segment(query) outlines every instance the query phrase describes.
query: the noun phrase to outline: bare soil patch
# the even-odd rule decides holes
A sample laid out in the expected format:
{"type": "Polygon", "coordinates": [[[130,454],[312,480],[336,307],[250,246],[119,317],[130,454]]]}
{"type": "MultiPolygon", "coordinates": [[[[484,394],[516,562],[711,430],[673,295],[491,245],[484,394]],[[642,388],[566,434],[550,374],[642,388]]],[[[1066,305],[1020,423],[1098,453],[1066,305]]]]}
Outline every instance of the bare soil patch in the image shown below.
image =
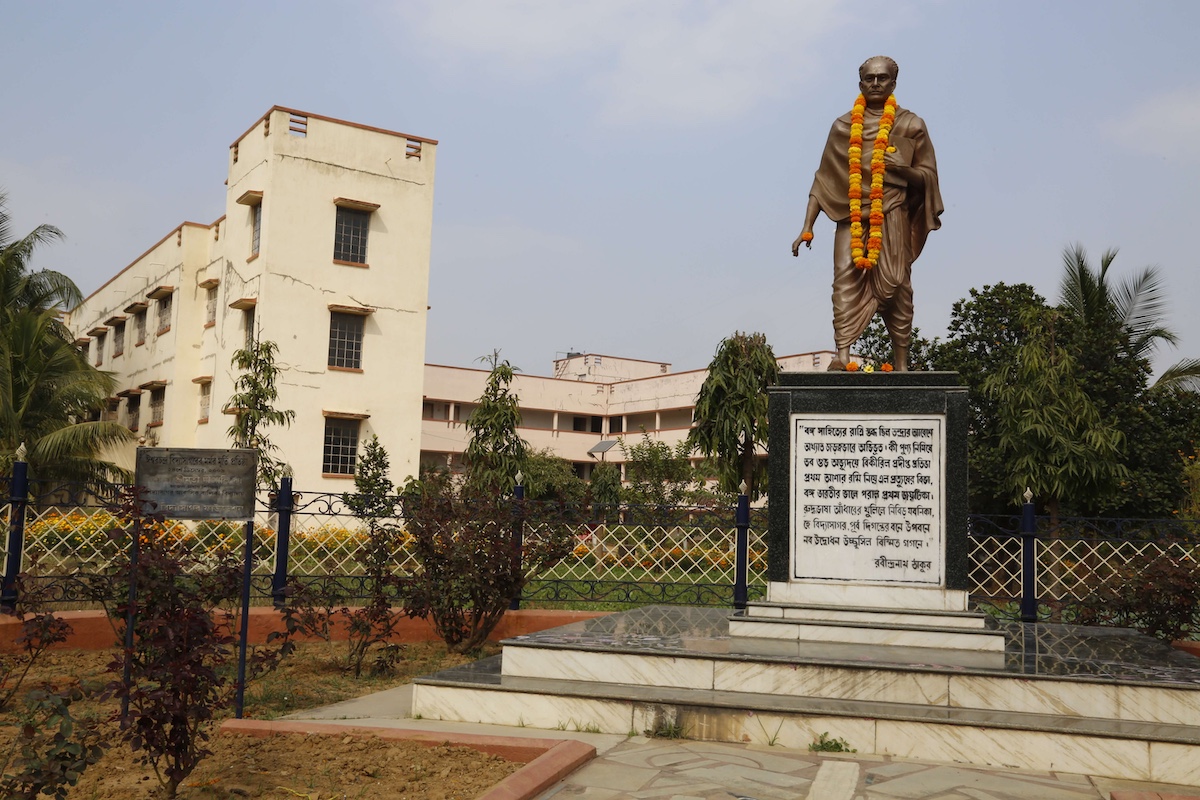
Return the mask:
{"type": "MultiPolygon", "coordinates": [[[[213,752],[182,785],[178,797],[193,800],[243,797],[297,800],[427,798],[431,799],[474,798],[523,765],[468,748],[445,746],[430,747],[413,742],[385,740],[370,736],[282,735],[260,738],[237,734],[217,734],[214,729],[209,747],[213,752]]],[[[469,660],[446,652],[443,644],[411,644],[393,676],[353,680],[337,664],[345,644],[307,643],[277,671],[248,687],[246,717],[266,719],[404,684],[412,677],[469,660]]],[[[89,768],[67,796],[73,800],[139,800],[159,797],[159,785],[151,767],[140,763],[133,752],[116,741],[116,722],[109,722],[111,747],[99,763],[89,768]]],[[[105,671],[113,652],[61,650],[45,654],[26,683],[27,690],[47,681],[60,686],[73,682],[106,682],[112,677],[105,671]]],[[[7,754],[17,730],[16,714],[0,712],[0,753],[7,754]]],[[[74,713],[110,717],[116,705],[88,701],[72,707],[74,713]]]]}

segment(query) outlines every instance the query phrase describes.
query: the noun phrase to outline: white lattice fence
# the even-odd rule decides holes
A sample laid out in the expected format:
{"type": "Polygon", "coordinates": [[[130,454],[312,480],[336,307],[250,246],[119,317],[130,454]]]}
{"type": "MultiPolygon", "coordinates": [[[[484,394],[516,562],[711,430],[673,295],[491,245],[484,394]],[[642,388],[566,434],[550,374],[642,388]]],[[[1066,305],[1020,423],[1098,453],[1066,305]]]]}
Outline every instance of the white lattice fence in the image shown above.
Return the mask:
{"type": "Polygon", "coordinates": [[[1021,593],[1022,579],[1021,539],[996,535],[971,537],[969,550],[971,594],[993,597],[1019,597],[1021,593]]]}
{"type": "MultiPolygon", "coordinates": [[[[593,524],[578,525],[575,530],[575,544],[571,554],[536,578],[546,579],[601,581],[661,581],[732,584],[736,567],[736,528],[721,526],[669,525],[617,525],[593,524]]],[[[749,582],[765,581],[766,549],[762,533],[752,529],[749,536],[749,582]]]]}
{"type": "Polygon", "coordinates": [[[1165,555],[1175,559],[1196,562],[1200,552],[1196,545],[1172,541],[1093,540],[1089,539],[1039,539],[1036,544],[1038,571],[1038,594],[1041,599],[1057,601],[1083,599],[1099,587],[1119,578],[1122,571],[1138,563],[1144,563],[1165,555]]]}

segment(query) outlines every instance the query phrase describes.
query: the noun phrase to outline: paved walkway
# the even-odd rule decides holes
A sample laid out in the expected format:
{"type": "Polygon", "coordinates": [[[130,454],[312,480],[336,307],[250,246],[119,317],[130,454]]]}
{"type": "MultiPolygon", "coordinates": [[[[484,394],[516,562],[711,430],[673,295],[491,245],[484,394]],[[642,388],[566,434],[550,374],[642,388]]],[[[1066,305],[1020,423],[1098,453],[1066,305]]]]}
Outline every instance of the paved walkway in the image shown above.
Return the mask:
{"type": "Polygon", "coordinates": [[[1160,785],[1072,774],[986,768],[853,754],[803,752],[773,747],[637,737],[411,719],[411,687],[405,686],[325,707],[292,714],[288,718],[347,724],[524,738],[568,738],[587,742],[597,748],[597,757],[537,798],[543,800],[642,798],[662,800],[942,800],[1200,800],[1200,788],[1160,785]]]}

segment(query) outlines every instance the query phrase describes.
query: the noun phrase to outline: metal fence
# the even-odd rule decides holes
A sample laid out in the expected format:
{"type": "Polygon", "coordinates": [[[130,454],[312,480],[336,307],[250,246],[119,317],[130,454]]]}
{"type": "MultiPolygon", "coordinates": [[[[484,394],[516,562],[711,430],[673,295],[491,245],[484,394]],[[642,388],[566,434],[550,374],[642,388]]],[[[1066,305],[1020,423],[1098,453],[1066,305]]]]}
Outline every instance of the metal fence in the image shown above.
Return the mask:
{"type": "MultiPolygon", "coordinates": [[[[764,596],[766,584],[766,509],[750,509],[743,501],[741,509],[731,506],[709,507],[557,506],[558,514],[524,514],[513,543],[539,535],[538,525],[569,526],[574,545],[565,559],[531,577],[519,602],[546,606],[615,607],[648,603],[729,606],[764,596]]],[[[976,603],[1002,617],[1026,619],[1058,617],[1063,609],[1121,578],[1122,570],[1151,557],[1163,555],[1195,561],[1200,558],[1200,523],[1174,520],[1064,520],[1054,527],[1027,507],[1023,516],[969,518],[970,591],[976,603]]],[[[130,538],[110,506],[119,486],[29,486],[25,492],[12,477],[0,479],[8,532],[3,541],[5,569],[0,601],[10,609],[16,599],[16,575],[23,572],[52,605],[87,604],[116,586],[115,572],[130,538]]],[[[243,547],[247,530],[254,538],[253,595],[281,598],[284,584],[335,582],[349,597],[364,596],[364,568],[359,558],[368,537],[367,526],[350,512],[339,494],[293,493],[289,490],[261,498],[253,525],[223,521],[168,521],[156,532],[196,555],[243,547]]],[[[406,535],[401,534],[393,557],[397,574],[410,574],[420,568],[406,535]]],[[[404,517],[389,520],[403,529],[404,517]]]]}

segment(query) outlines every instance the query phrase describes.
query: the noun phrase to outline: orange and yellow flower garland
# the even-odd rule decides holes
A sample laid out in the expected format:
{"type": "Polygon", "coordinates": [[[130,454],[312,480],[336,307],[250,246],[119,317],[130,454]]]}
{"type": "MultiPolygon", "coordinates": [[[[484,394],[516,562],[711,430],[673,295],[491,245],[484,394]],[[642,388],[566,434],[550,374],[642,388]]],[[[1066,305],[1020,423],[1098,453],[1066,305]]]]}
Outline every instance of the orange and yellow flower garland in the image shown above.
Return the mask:
{"type": "Polygon", "coordinates": [[[891,129],[895,121],[896,101],[894,95],[888,97],[881,118],[871,157],[871,176],[869,226],[869,232],[864,253],[862,217],[862,154],[865,101],[863,95],[859,93],[852,110],[848,154],[849,176],[849,193],[852,259],[858,269],[870,269],[877,265],[882,245],[883,203],[883,180],[886,167],[884,161],[891,129]]]}

